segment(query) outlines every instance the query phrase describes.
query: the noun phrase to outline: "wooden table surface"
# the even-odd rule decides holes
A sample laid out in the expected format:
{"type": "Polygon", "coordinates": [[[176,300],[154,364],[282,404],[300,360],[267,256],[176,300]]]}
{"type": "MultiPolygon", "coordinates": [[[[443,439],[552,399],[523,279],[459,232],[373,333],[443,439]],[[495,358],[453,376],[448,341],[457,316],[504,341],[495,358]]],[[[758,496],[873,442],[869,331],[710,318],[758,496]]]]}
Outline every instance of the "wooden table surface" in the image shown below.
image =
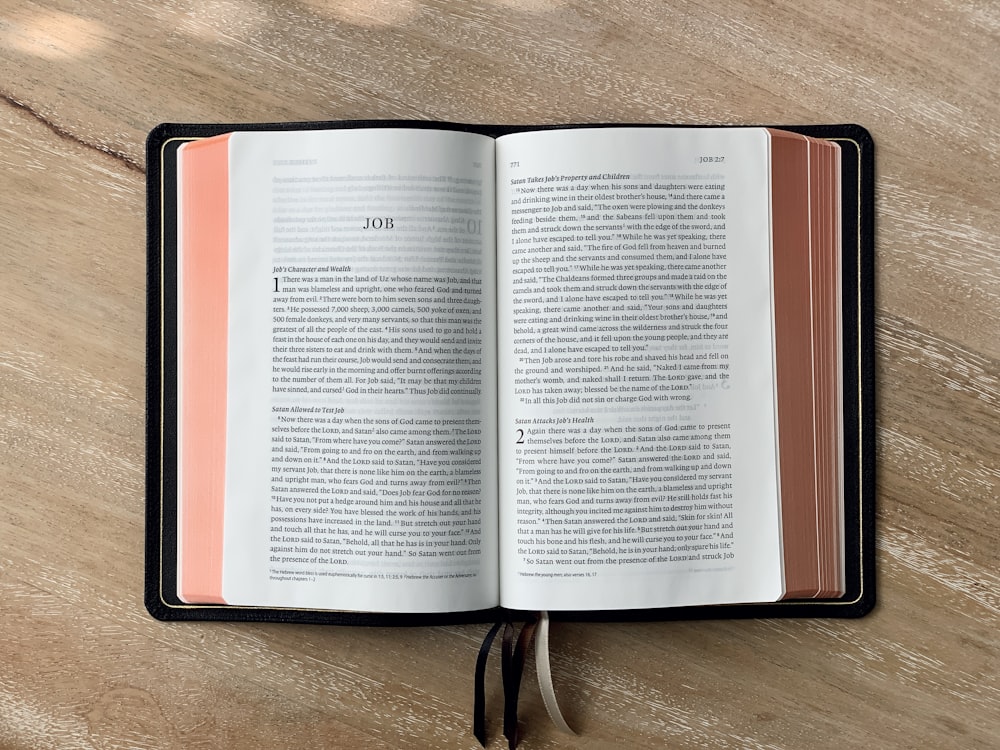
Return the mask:
{"type": "MultiPolygon", "coordinates": [[[[522,698],[523,748],[650,748],[995,747],[1000,745],[1000,574],[1000,251],[1000,3],[947,1],[818,3],[531,0],[174,0],[1,1],[0,9],[0,748],[470,747],[471,675],[484,626],[388,629],[156,622],[142,608],[144,475],[145,135],[160,121],[260,121],[360,118],[418,118],[492,122],[861,123],[877,143],[878,607],[864,620],[733,621],[555,625],[552,670],[563,707],[578,736],[561,735],[548,723],[536,685],[527,678],[522,698]]],[[[499,678],[490,687],[490,748],[501,748],[499,678]]]]}

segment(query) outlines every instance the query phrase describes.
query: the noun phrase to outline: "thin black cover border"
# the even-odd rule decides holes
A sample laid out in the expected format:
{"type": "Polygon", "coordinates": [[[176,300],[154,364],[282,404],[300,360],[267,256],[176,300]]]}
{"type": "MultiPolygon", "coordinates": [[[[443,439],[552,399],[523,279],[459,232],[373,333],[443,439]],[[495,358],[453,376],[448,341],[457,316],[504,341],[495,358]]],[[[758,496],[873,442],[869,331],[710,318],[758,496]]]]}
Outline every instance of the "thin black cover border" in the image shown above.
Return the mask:
{"type": "MultiPolygon", "coordinates": [[[[147,361],[145,607],[159,620],[241,621],[384,626],[389,625],[419,626],[492,621],[502,618],[524,619],[529,613],[500,608],[452,613],[373,613],[323,610],[185,604],[175,597],[176,561],[162,552],[176,548],[176,530],[170,523],[176,516],[175,456],[171,451],[176,412],[176,391],[167,384],[176,382],[175,355],[176,310],[168,290],[176,287],[175,265],[163,261],[176,242],[172,197],[175,192],[176,147],[181,142],[235,131],[382,128],[435,129],[481,133],[495,138],[508,133],[553,129],[621,127],[748,127],[752,126],[671,125],[610,123],[525,126],[394,120],[356,120],[323,122],[223,124],[162,124],[151,130],[146,143],[147,171],[147,361]]],[[[845,450],[845,487],[858,498],[844,509],[848,594],[837,600],[798,600],[764,603],[628,610],[552,611],[551,619],[582,621],[634,621],[768,617],[861,617],[875,606],[875,349],[874,322],[874,144],[869,132],[859,125],[766,126],[854,145],[856,149],[842,148],[843,246],[857,248],[857,254],[844,255],[843,349],[854,356],[844,359],[845,435],[858,435],[858,442],[845,450]]]]}

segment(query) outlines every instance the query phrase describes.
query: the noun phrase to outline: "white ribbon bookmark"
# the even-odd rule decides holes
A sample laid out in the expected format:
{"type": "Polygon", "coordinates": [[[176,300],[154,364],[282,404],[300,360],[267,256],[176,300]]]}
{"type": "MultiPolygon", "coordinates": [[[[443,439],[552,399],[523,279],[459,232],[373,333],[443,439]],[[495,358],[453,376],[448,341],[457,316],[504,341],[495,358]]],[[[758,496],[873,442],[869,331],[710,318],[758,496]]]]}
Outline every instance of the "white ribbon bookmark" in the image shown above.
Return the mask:
{"type": "Polygon", "coordinates": [[[560,712],[555,694],[550,665],[549,652],[549,617],[547,611],[542,611],[540,616],[535,645],[536,672],[541,696],[548,715],[557,728],[562,731],[571,734],[576,734],[569,726],[560,712]]]}

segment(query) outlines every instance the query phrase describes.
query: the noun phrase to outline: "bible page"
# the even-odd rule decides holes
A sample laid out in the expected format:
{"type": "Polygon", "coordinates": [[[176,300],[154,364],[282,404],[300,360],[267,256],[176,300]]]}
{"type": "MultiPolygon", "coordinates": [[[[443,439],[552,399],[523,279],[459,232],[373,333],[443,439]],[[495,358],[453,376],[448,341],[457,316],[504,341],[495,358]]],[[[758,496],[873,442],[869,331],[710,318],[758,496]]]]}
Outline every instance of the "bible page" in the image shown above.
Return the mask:
{"type": "Polygon", "coordinates": [[[494,147],[491,139],[468,133],[415,129],[349,129],[268,133],[235,133],[230,140],[230,209],[229,364],[223,595],[229,604],[389,612],[465,611],[498,605],[496,553],[494,147]]]}
{"type": "Polygon", "coordinates": [[[541,131],[501,137],[497,145],[501,537],[501,599],[504,606],[518,609],[585,610],[662,607],[776,600],[782,593],[780,514],[777,494],[770,266],[769,139],[761,129],[602,128],[541,131]]]}

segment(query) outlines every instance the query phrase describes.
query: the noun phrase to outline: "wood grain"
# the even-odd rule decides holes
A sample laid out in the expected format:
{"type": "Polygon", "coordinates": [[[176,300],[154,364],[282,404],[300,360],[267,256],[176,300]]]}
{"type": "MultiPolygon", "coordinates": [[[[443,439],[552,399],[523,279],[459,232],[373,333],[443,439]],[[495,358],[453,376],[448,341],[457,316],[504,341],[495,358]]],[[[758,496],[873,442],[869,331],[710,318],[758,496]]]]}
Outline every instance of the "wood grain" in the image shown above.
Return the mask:
{"type": "MultiPolygon", "coordinates": [[[[1000,735],[1000,368],[1000,98],[1000,5],[957,1],[818,4],[533,0],[366,0],[274,2],[263,0],[95,0],[89,3],[0,1],[0,394],[0,748],[251,747],[471,747],[469,678],[483,627],[380,629],[158,623],[142,607],[144,363],[144,138],[161,121],[250,121],[408,117],[490,122],[861,123],[877,143],[878,554],[880,605],[862,621],[742,621],[556,625],[552,663],[561,701],[578,737],[560,735],[548,724],[536,686],[527,682],[522,699],[525,748],[610,748],[995,747],[1000,735]]],[[[498,676],[494,672],[489,694],[491,747],[500,747],[498,676]]]]}

